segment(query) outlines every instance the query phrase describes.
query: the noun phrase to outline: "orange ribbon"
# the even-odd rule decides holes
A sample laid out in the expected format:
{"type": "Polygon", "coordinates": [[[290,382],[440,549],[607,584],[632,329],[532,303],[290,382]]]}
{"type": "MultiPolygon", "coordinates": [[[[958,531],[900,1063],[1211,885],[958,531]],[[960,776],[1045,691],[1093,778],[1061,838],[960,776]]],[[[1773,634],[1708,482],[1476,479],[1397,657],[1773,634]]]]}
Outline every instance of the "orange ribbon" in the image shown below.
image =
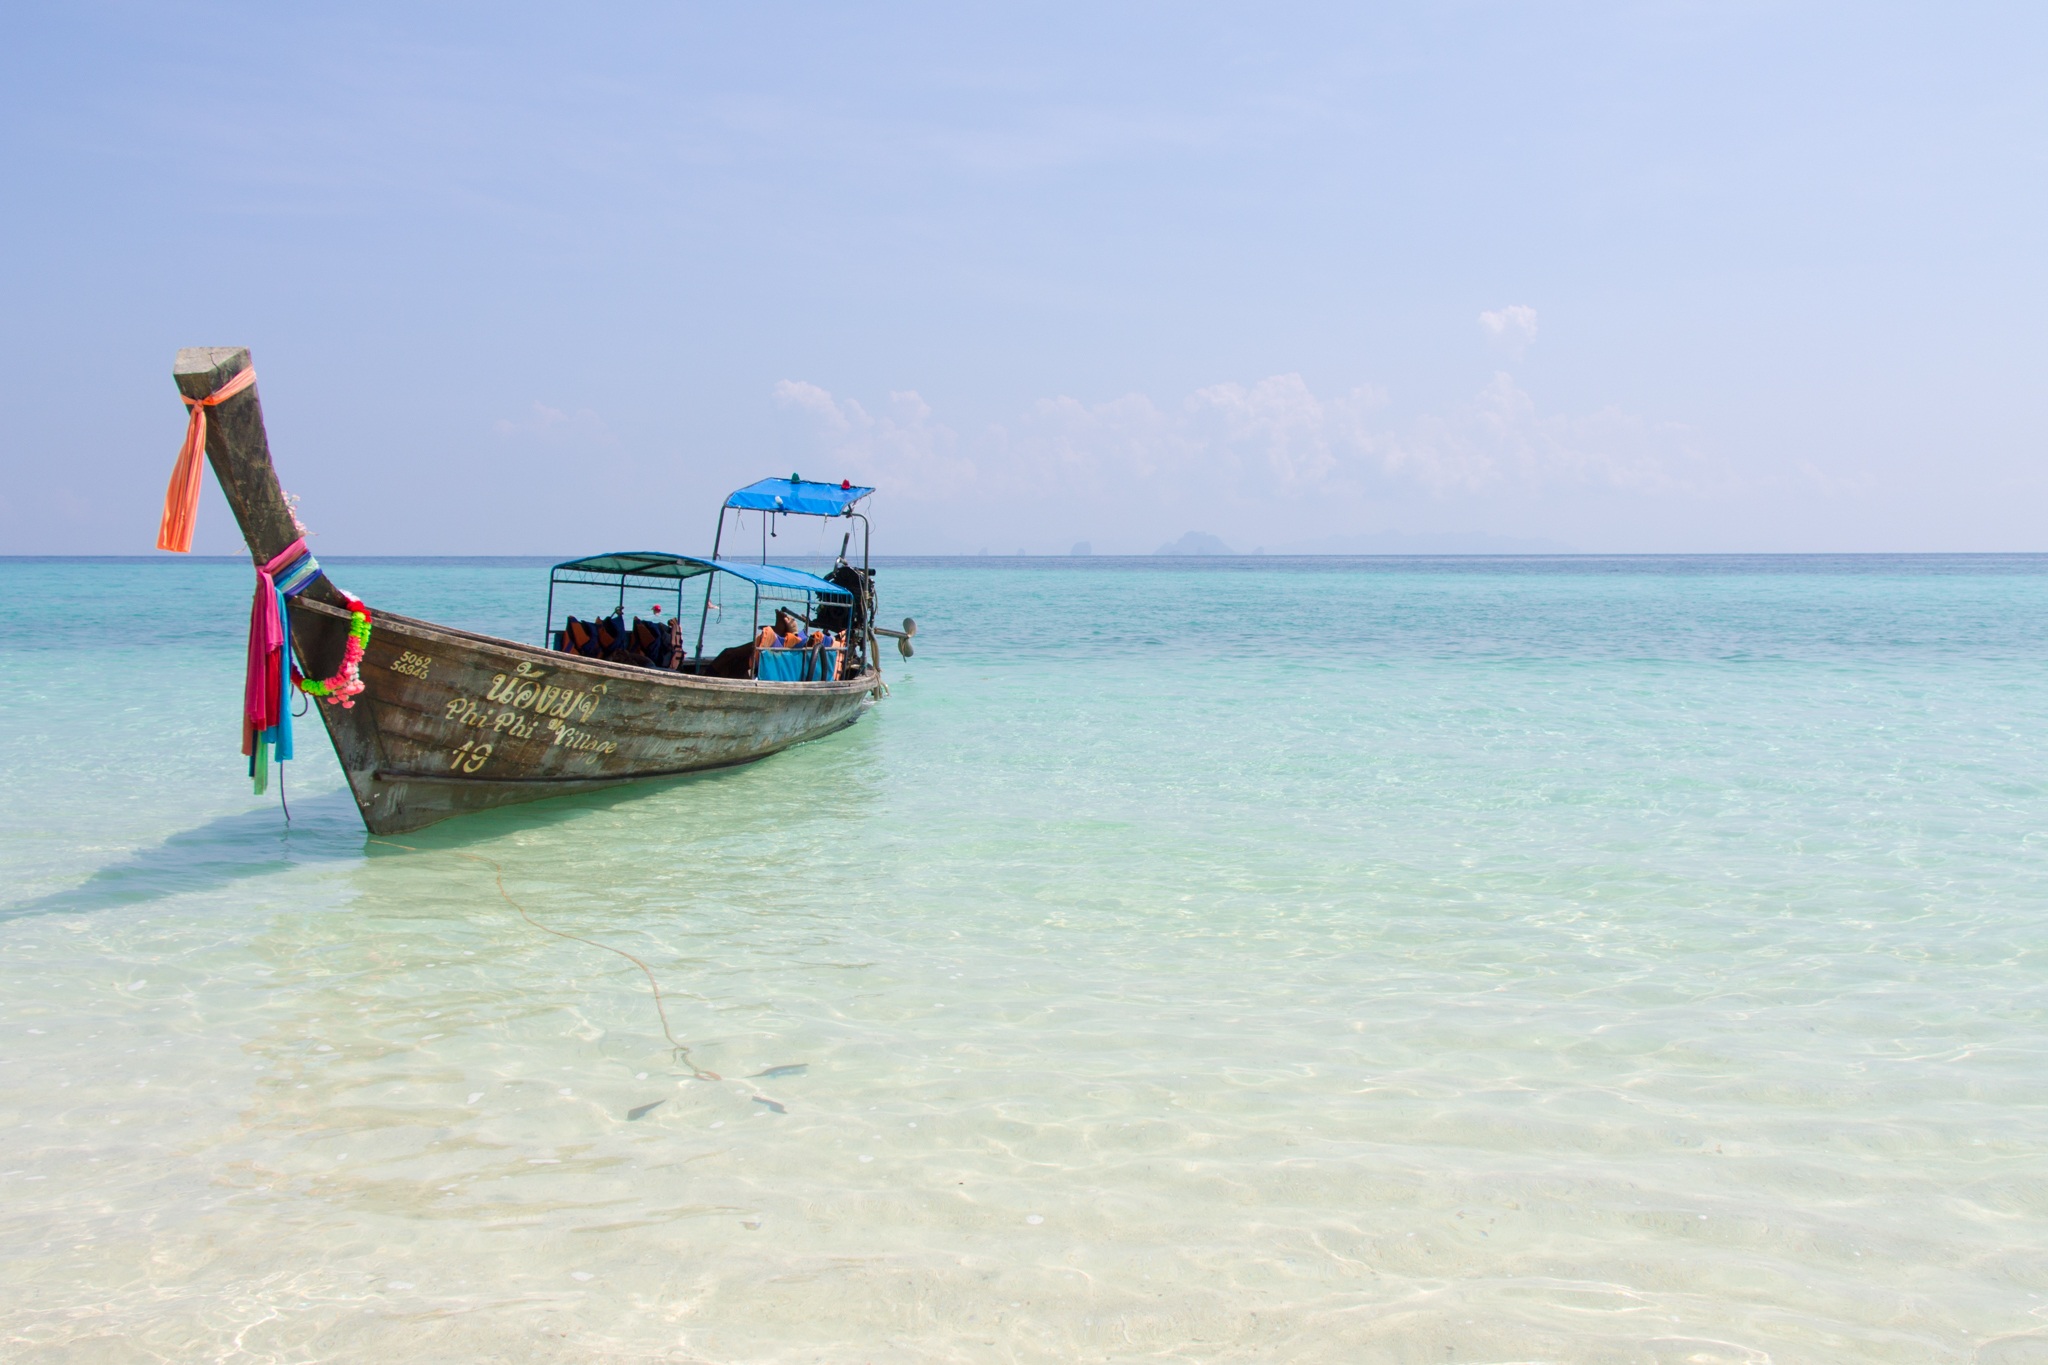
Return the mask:
{"type": "Polygon", "coordinates": [[[241,371],[210,396],[196,400],[181,394],[181,399],[190,409],[188,426],[167,491],[156,548],[184,553],[190,552],[200,491],[207,430],[206,409],[221,404],[250,386],[256,378],[252,366],[241,371]]]}

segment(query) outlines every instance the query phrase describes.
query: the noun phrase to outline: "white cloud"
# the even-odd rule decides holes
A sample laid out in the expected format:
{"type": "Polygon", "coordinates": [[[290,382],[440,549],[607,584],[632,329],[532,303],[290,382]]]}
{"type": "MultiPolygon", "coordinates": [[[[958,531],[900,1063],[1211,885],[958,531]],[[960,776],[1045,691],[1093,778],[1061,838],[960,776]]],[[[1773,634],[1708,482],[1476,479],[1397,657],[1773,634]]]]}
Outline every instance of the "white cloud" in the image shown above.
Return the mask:
{"type": "Polygon", "coordinates": [[[914,391],[891,392],[886,410],[872,415],[856,400],[837,400],[829,391],[808,382],[784,380],[775,385],[774,395],[778,403],[811,424],[816,453],[832,467],[818,469],[813,476],[833,479],[848,477],[878,486],[889,486],[912,498],[935,499],[954,496],[974,484],[978,472],[974,463],[958,454],[959,439],[951,429],[932,420],[932,408],[914,391]]]}
{"type": "Polygon", "coordinates": [[[1385,439],[1383,466],[1390,475],[1407,478],[1439,495],[1594,484],[1638,492],[1673,493],[1695,491],[1701,472],[1695,433],[1680,424],[1652,422],[1611,405],[1588,415],[1542,414],[1533,398],[1506,373],[1498,371],[1467,408],[1447,415],[1424,415],[1385,439]]]}
{"type": "Polygon", "coordinates": [[[1069,396],[1041,400],[1012,428],[996,427],[989,434],[990,445],[1003,456],[997,465],[1013,483],[1031,486],[1056,486],[1071,492],[1100,492],[1107,488],[1183,472],[1191,452],[1175,418],[1161,410],[1145,395],[1135,393],[1092,406],[1069,396]]]}
{"type": "Polygon", "coordinates": [[[1537,310],[1526,305],[1517,304],[1494,310],[1482,311],[1478,318],[1479,325],[1491,340],[1502,344],[1518,355],[1534,340],[1538,329],[1537,310]]]}
{"type": "Polygon", "coordinates": [[[1026,414],[966,439],[936,419],[917,393],[895,392],[881,415],[809,383],[785,380],[775,387],[778,402],[810,423],[820,474],[838,478],[842,469],[907,501],[946,505],[949,513],[1006,515],[1022,523],[1068,519],[1083,527],[1082,508],[1143,508],[1161,520],[1161,534],[1177,533],[1187,516],[1222,529],[1237,515],[1338,524],[1364,506],[1414,496],[1449,499],[1586,486],[1655,494],[1695,492],[1701,466],[1692,432],[1680,425],[1654,423],[1611,406],[1586,415],[1547,413],[1504,371],[1458,409],[1394,420],[1385,393],[1368,385],[1321,397],[1299,373],[1205,385],[1168,408],[1139,392],[1094,404],[1067,395],[1038,401],[1026,414]]]}
{"type": "Polygon", "coordinates": [[[1314,490],[1340,471],[1342,453],[1369,451],[1373,441],[1365,426],[1364,414],[1384,400],[1378,390],[1360,387],[1328,403],[1318,399],[1299,374],[1271,376],[1252,385],[1224,383],[1197,390],[1186,404],[1194,419],[1194,438],[1235,472],[1253,472],[1268,486],[1284,494],[1314,490]]]}

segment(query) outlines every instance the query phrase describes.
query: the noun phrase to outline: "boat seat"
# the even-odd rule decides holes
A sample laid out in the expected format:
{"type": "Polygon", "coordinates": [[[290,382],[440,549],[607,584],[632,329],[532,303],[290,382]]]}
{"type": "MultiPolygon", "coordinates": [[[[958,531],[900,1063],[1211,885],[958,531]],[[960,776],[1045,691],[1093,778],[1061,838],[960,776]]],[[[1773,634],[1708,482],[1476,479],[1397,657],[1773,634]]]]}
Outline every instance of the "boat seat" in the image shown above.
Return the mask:
{"type": "Polygon", "coordinates": [[[670,627],[662,622],[650,622],[636,616],[629,637],[632,647],[652,660],[658,661],[665,660],[671,654],[670,627]]]}
{"type": "Polygon", "coordinates": [[[588,657],[611,659],[628,652],[638,652],[618,616],[587,622],[570,615],[565,620],[565,627],[553,635],[555,649],[588,657]]]}
{"type": "Polygon", "coordinates": [[[635,616],[630,630],[623,625],[623,616],[615,616],[587,622],[572,616],[566,618],[564,629],[553,634],[554,648],[565,652],[643,667],[669,669],[673,667],[680,638],[679,626],[674,622],[652,621],[635,616]]]}

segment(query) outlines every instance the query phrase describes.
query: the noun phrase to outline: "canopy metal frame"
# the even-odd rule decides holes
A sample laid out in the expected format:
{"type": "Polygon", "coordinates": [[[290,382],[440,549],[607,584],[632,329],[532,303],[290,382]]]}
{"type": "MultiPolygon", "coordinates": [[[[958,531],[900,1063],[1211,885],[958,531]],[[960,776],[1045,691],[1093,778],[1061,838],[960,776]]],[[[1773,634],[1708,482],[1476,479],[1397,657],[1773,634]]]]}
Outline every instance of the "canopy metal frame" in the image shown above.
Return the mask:
{"type": "Polygon", "coordinates": [[[747,582],[753,588],[751,634],[759,634],[764,603],[798,605],[806,622],[816,618],[819,603],[827,597],[852,600],[853,594],[814,575],[782,566],[718,560],[715,548],[710,560],[661,552],[612,552],[556,565],[551,572],[541,645],[553,649],[555,634],[553,606],[559,586],[617,586],[616,610],[622,617],[628,588],[676,593],[676,624],[680,626],[686,582],[697,577],[704,579],[704,598],[694,662],[701,665],[712,592],[721,575],[747,582]]]}
{"type": "Polygon", "coordinates": [[[685,576],[659,576],[637,573],[610,574],[558,565],[551,571],[547,606],[541,643],[546,648],[554,648],[553,604],[558,586],[570,585],[609,586],[616,583],[618,590],[616,611],[623,616],[625,594],[629,587],[665,592],[672,583],[676,599],[675,620],[679,623],[682,617],[685,576]]]}
{"type": "MultiPolygon", "coordinates": [[[[758,511],[762,518],[761,564],[767,565],[767,542],[771,534],[771,518],[778,516],[810,516],[825,520],[843,518],[858,522],[862,533],[861,568],[864,577],[871,572],[870,548],[871,526],[865,514],[855,510],[856,504],[872,494],[872,489],[843,484],[836,489],[826,486],[828,492],[845,492],[846,500],[838,510],[828,513],[752,506],[770,486],[780,484],[782,480],[765,480],[731,494],[720,507],[711,559],[718,561],[728,512],[758,511]]],[[[711,585],[707,581],[696,648],[697,657],[701,658],[711,599],[711,585]]],[[[793,489],[818,488],[818,484],[808,484],[793,474],[789,482],[793,489]]],[[[760,622],[760,590],[756,586],[754,628],[758,633],[760,622]]],[[[843,563],[851,534],[850,530],[842,543],[840,558],[843,563]]],[[[815,615],[815,603],[807,607],[806,621],[815,615]]]]}

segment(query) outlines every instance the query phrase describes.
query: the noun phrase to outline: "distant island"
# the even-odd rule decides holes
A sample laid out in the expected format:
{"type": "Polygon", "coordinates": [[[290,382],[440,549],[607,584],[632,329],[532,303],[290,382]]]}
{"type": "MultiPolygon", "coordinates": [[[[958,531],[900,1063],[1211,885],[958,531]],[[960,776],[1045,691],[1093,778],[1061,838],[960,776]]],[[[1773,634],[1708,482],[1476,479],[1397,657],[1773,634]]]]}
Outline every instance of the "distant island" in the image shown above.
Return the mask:
{"type": "MultiPolygon", "coordinates": [[[[1321,538],[1316,540],[1253,550],[1252,554],[1311,555],[1531,555],[1576,553],[1571,546],[1549,540],[1454,532],[1416,533],[1384,531],[1321,538]]],[[[1161,556],[1230,556],[1237,553],[1215,534],[1192,530],[1153,552],[1161,556]]]]}
{"type": "Polygon", "coordinates": [[[1219,538],[1206,532],[1191,531],[1186,533],[1177,540],[1161,546],[1154,554],[1166,556],[1228,556],[1236,553],[1219,538]]]}

